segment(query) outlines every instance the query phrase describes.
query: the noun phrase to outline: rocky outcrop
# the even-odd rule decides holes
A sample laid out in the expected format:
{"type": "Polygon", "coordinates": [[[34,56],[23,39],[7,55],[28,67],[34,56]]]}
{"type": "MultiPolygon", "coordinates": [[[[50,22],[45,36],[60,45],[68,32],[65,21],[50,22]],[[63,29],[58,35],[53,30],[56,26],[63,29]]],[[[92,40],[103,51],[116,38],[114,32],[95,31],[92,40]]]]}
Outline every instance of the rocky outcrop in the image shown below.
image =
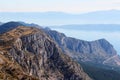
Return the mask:
{"type": "Polygon", "coordinates": [[[5,53],[4,51],[4,53],[0,52],[0,79],[3,80],[39,80],[39,79],[33,76],[31,76],[27,74],[23,71],[21,67],[17,62],[13,60],[12,56],[10,56],[10,55],[5,53]]]}
{"type": "MultiPolygon", "coordinates": [[[[1,41],[0,42],[0,50],[2,54],[0,54],[6,58],[10,57],[10,60],[7,61],[17,63],[12,65],[15,65],[11,67],[15,68],[16,64],[19,66],[20,72],[25,74],[27,78],[29,76],[31,80],[69,80],[93,80],[85,73],[80,65],[74,61],[69,57],[67,55],[63,54],[62,50],[60,49],[50,37],[41,30],[35,28],[29,27],[20,26],[16,28],[5,33],[1,35],[0,36],[1,41]],[[5,54],[7,55],[9,56],[5,56],[5,54]]],[[[19,80],[28,80],[23,78],[22,79],[20,78],[16,78],[19,80]]],[[[0,63],[3,63],[3,61],[1,58],[0,63]]],[[[15,74],[10,75],[13,77],[14,75],[15,74]]],[[[17,71],[17,69],[13,69],[16,71],[17,71]]],[[[3,78],[0,77],[2,80],[3,78]]],[[[12,70],[11,72],[13,72],[12,70]]],[[[10,72],[9,74],[11,74],[10,72]]],[[[6,75],[5,73],[4,75],[6,75]]],[[[8,80],[10,80],[9,78],[8,80]]],[[[13,80],[12,78],[11,80],[13,80]]]]}
{"type": "Polygon", "coordinates": [[[50,37],[52,37],[56,43],[60,46],[65,53],[79,62],[81,61],[84,62],[90,62],[95,63],[99,64],[97,63],[113,66],[120,66],[120,65],[117,64],[120,62],[120,58],[119,56],[113,47],[107,40],[103,39],[98,40],[94,41],[87,41],[76,39],[75,38],[67,37],[62,33],[60,33],[56,31],[48,29],[44,29],[46,33],[50,35],[50,37]],[[117,58],[118,59],[114,58],[110,58],[114,56],[116,55],[117,55],[117,58]],[[113,61],[108,61],[111,60],[113,61]],[[113,64],[115,65],[110,65],[113,64]],[[114,63],[115,62],[117,63],[114,63]]]}

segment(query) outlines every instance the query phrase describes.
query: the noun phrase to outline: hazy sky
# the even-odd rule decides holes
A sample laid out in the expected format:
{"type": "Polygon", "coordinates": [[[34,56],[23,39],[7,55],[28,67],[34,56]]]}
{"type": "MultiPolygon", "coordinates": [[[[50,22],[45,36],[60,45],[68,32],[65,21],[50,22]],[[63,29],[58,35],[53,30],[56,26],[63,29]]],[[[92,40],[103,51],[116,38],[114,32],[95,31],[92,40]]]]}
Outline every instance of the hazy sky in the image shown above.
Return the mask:
{"type": "Polygon", "coordinates": [[[53,11],[65,12],[72,13],[79,13],[88,12],[102,10],[108,10],[115,9],[120,10],[120,0],[0,0],[0,12],[38,12],[53,11]]]}

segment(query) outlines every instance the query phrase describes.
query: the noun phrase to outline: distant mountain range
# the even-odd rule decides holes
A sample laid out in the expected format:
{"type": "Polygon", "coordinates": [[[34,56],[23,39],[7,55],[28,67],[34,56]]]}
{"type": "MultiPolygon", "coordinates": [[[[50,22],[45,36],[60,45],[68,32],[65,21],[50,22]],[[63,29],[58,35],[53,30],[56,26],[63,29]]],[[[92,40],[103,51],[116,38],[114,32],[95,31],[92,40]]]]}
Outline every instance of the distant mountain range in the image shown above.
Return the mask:
{"type": "Polygon", "coordinates": [[[77,24],[120,24],[120,11],[118,10],[111,10],[107,11],[100,11],[92,12],[81,14],[73,14],[58,12],[0,12],[0,19],[2,22],[15,21],[23,21],[33,23],[35,23],[46,26],[57,25],[62,25],[77,24]]]}

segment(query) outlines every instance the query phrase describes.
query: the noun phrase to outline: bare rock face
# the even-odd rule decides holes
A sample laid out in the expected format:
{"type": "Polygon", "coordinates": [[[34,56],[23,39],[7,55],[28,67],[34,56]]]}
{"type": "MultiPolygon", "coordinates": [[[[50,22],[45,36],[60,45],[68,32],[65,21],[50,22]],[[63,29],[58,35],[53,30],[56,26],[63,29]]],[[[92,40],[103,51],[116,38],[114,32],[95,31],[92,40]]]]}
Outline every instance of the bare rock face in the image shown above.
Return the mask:
{"type": "MultiPolygon", "coordinates": [[[[13,61],[13,64],[12,69],[13,67],[16,72],[17,70],[14,66],[18,66],[18,69],[20,69],[21,74],[22,74],[25,76],[25,79],[24,78],[24,77],[20,78],[16,78],[17,80],[28,80],[26,78],[27,78],[33,80],[92,80],[83,70],[79,64],[78,64],[69,57],[67,55],[63,54],[62,50],[58,47],[52,39],[41,30],[35,28],[29,27],[20,26],[10,31],[5,33],[0,36],[1,41],[0,42],[0,49],[1,53],[0,55],[5,56],[6,61],[8,60],[8,61],[12,63],[13,61]],[[8,55],[6,56],[4,55],[8,55]],[[10,59],[7,59],[8,58],[10,59]]],[[[0,58],[0,64],[3,64],[4,62],[5,61],[0,58]]],[[[10,76],[14,76],[14,73],[13,75],[10,76]]],[[[3,78],[0,77],[2,80],[3,78]]],[[[18,77],[17,74],[16,76],[18,77]]],[[[10,79],[13,80],[15,79],[10,79]]],[[[4,72],[6,72],[5,70],[4,72]]],[[[9,74],[11,74],[10,72],[9,74]]],[[[4,75],[6,75],[5,73],[4,75]]],[[[9,78],[8,80],[10,80],[9,78]]]]}
{"type": "Polygon", "coordinates": [[[100,64],[98,63],[112,66],[120,66],[120,65],[118,65],[120,62],[120,58],[119,56],[113,47],[107,40],[103,39],[98,40],[94,41],[86,41],[73,38],[69,37],[67,37],[62,33],[58,33],[60,32],[45,29],[45,32],[51,36],[49,37],[52,37],[56,43],[60,46],[63,51],[68,55],[79,62],[79,61],[86,62],[90,62],[100,64]],[[118,58],[113,58],[111,57],[115,56],[117,55],[117,57],[118,58]],[[115,65],[110,65],[113,64],[115,65]]]}

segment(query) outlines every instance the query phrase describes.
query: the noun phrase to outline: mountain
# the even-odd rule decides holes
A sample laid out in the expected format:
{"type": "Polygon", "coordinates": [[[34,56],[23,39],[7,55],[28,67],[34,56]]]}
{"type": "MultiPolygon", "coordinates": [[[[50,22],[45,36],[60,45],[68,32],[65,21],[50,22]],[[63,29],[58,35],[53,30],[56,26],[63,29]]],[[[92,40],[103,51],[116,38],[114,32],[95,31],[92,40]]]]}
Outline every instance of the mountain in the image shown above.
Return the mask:
{"type": "Polygon", "coordinates": [[[119,40],[120,42],[120,36],[119,38],[120,30],[120,25],[118,24],[83,24],[79,25],[70,25],[54,26],[50,26],[51,29],[54,30],[64,33],[68,36],[83,40],[91,41],[104,38],[112,44],[116,50],[118,54],[120,53],[119,44],[120,46],[119,40]],[[116,36],[117,38],[117,39],[115,38],[116,36]]]}
{"type": "Polygon", "coordinates": [[[94,79],[92,80],[118,80],[120,79],[119,74],[120,76],[120,56],[118,55],[113,47],[107,40],[103,39],[98,40],[94,41],[86,41],[73,38],[69,37],[68,37],[62,33],[58,32],[54,30],[50,30],[49,28],[46,28],[44,29],[47,34],[54,39],[54,40],[60,47],[63,51],[65,53],[69,56],[75,60],[79,63],[80,63],[86,73],[92,78],[94,79]]]}
{"type": "Polygon", "coordinates": [[[31,24],[23,22],[19,22],[11,21],[12,22],[5,23],[0,25],[0,33],[3,33],[13,29],[19,26],[24,26],[35,27],[42,28],[42,27],[36,24],[32,23],[31,24]]]}
{"type": "Polygon", "coordinates": [[[33,27],[42,28],[42,27],[36,24],[32,23],[28,24],[30,23],[27,23],[19,21],[18,23],[20,23],[24,25],[25,26],[33,27]]]}
{"type": "Polygon", "coordinates": [[[119,24],[120,20],[120,16],[119,18],[120,11],[118,10],[109,10],[107,11],[99,11],[86,13],[78,14],[63,13],[61,12],[0,12],[0,19],[4,21],[1,22],[8,22],[8,20],[11,21],[20,21],[31,22],[29,23],[34,22],[38,24],[46,26],[55,25],[61,25],[76,24],[119,24]]]}
{"type": "Polygon", "coordinates": [[[120,67],[120,57],[117,53],[115,49],[113,47],[107,40],[103,39],[98,40],[94,41],[86,41],[73,38],[65,36],[63,33],[59,33],[59,32],[53,30],[45,29],[46,33],[50,35],[62,49],[65,53],[74,59],[79,62],[80,61],[85,62],[98,63],[96,64],[108,65],[112,67],[114,66],[115,67],[120,67]]]}
{"type": "Polygon", "coordinates": [[[19,26],[24,26],[24,25],[18,22],[10,22],[0,25],[0,33],[3,33],[13,29],[19,26]]]}
{"type": "MultiPolygon", "coordinates": [[[[0,36],[0,64],[0,79],[5,79],[9,78],[11,80],[15,79],[20,80],[25,80],[29,79],[34,80],[52,80],[60,79],[67,80],[71,80],[75,79],[76,80],[80,80],[79,78],[83,77],[83,80],[90,80],[90,79],[87,75],[87,74],[94,80],[118,80],[120,79],[119,74],[120,76],[119,61],[119,57],[113,47],[109,42],[104,39],[97,40],[95,41],[90,41],[92,42],[77,39],[68,37],[63,34],[56,31],[53,31],[48,28],[42,29],[32,28],[37,26],[29,27],[25,27],[26,25],[28,26],[27,23],[19,22],[17,22],[13,24],[17,24],[18,26],[14,26],[12,23],[11,27],[15,27],[14,28],[6,30],[0,36]],[[78,63],[77,63],[71,59],[72,58],[78,62],[78,63]],[[78,76],[76,77],[78,74],[83,76],[78,76]],[[72,75],[75,77],[68,77],[72,75]],[[78,47],[77,45],[81,45],[81,48],[80,46],[78,47]],[[71,58],[67,57],[70,56],[71,58]],[[55,41],[52,40],[54,39],[55,41]]],[[[10,21],[9,23],[10,24],[6,23],[2,25],[11,25],[10,21]]],[[[11,26],[7,26],[6,29],[11,26]]],[[[29,26],[31,26],[30,23],[29,26]]]]}
{"type": "Polygon", "coordinates": [[[2,29],[4,26],[4,28],[6,30],[1,32],[5,32],[0,35],[0,79],[9,80],[92,80],[83,70],[81,66],[76,62],[74,61],[64,53],[64,55],[62,51],[56,44],[53,40],[53,39],[48,36],[42,29],[38,29],[33,27],[26,27],[23,25],[16,23],[11,22],[2,25],[2,29]]]}

